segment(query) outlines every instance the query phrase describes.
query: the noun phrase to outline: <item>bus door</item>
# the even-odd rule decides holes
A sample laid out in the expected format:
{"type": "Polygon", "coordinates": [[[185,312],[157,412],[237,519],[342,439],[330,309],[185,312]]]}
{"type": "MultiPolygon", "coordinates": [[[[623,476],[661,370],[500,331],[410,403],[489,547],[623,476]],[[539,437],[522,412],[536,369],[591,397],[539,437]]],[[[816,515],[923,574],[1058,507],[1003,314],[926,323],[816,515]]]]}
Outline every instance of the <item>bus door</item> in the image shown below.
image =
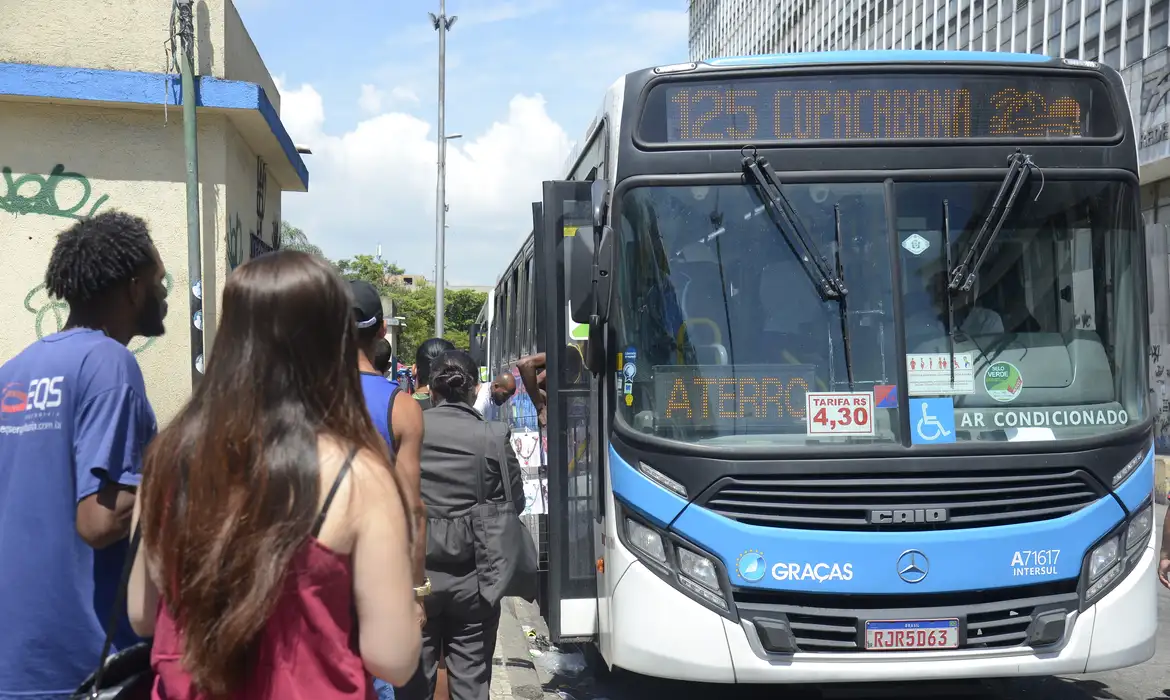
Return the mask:
{"type": "Polygon", "coordinates": [[[581,235],[592,235],[593,217],[590,182],[552,181],[543,183],[543,204],[534,206],[536,275],[537,325],[538,350],[546,353],[547,422],[544,434],[547,440],[548,514],[548,589],[541,606],[553,643],[592,640],[597,633],[598,564],[595,554],[595,538],[599,532],[595,502],[598,466],[593,417],[599,409],[591,403],[596,396],[593,379],[584,361],[585,341],[569,317],[567,290],[565,240],[581,231],[581,235]]]}

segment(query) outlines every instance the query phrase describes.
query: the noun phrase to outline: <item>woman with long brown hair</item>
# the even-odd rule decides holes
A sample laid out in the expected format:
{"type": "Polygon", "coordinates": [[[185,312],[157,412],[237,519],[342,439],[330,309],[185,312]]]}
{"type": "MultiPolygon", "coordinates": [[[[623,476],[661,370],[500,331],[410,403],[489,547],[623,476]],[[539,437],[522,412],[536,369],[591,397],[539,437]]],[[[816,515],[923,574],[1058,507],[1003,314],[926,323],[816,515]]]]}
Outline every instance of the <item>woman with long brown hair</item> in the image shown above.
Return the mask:
{"type": "Polygon", "coordinates": [[[204,376],[187,405],[149,447],[135,520],[141,517],[142,544],[135,561],[128,594],[130,621],[138,634],[153,637],[154,699],[338,700],[374,698],[371,675],[404,684],[418,665],[420,642],[409,554],[410,535],[405,500],[383,441],[376,433],[363,403],[348,288],[325,260],[301,252],[283,251],[254,258],[233,272],[226,284],[221,322],[204,376]]]}

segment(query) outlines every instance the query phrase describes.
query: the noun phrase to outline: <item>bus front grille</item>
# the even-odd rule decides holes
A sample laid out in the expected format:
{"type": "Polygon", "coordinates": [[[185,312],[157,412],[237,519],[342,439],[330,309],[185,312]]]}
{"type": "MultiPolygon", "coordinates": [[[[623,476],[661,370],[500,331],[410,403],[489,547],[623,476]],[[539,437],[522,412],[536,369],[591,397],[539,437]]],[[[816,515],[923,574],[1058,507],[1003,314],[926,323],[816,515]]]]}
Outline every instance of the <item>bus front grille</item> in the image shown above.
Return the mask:
{"type": "Polygon", "coordinates": [[[719,480],[698,503],[733,520],[757,526],[814,530],[863,531],[905,531],[955,529],[1044,521],[1074,513],[1104,495],[1104,491],[1087,472],[1074,467],[1037,469],[964,471],[960,472],[736,475],[719,480]]]}
{"type": "Polygon", "coordinates": [[[1068,614],[1078,608],[1077,579],[1063,581],[1020,587],[940,594],[827,596],[823,594],[780,592],[739,589],[733,595],[739,616],[750,623],[760,620],[786,620],[795,640],[798,651],[804,653],[851,653],[864,651],[865,620],[941,620],[958,618],[960,626],[960,649],[1007,648],[1026,645],[1030,625],[1038,613],[1058,610],[1068,614]],[[848,600],[853,606],[846,609],[824,607],[825,603],[848,600]]]}

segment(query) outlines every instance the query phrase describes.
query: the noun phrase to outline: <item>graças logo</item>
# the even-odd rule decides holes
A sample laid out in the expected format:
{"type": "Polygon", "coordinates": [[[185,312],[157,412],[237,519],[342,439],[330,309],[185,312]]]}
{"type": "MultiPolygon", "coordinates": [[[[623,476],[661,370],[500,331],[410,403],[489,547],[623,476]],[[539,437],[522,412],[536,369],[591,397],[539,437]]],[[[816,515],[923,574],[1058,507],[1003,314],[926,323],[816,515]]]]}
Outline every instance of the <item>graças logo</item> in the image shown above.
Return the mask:
{"type": "Polygon", "coordinates": [[[757,582],[763,579],[767,571],[767,565],[762,552],[755,550],[747,550],[741,554],[737,560],[737,571],[743,580],[753,583],[757,582]]]}

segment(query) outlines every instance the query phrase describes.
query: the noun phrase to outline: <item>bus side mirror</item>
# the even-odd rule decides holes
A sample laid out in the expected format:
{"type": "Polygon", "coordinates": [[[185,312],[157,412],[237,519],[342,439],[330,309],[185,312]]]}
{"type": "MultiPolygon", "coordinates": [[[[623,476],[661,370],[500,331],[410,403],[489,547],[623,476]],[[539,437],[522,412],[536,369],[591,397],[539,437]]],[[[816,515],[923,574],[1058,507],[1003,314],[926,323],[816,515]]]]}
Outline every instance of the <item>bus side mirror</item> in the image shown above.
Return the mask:
{"type": "Polygon", "coordinates": [[[476,323],[472,323],[468,330],[469,342],[469,353],[478,366],[483,366],[487,364],[484,328],[482,324],[476,323]]]}
{"type": "Polygon", "coordinates": [[[604,225],[607,185],[604,180],[596,180],[591,185],[591,202],[593,217],[592,232],[582,227],[566,239],[566,268],[571,317],[574,322],[593,325],[606,323],[609,317],[615,256],[614,233],[609,226],[604,225]]]}

